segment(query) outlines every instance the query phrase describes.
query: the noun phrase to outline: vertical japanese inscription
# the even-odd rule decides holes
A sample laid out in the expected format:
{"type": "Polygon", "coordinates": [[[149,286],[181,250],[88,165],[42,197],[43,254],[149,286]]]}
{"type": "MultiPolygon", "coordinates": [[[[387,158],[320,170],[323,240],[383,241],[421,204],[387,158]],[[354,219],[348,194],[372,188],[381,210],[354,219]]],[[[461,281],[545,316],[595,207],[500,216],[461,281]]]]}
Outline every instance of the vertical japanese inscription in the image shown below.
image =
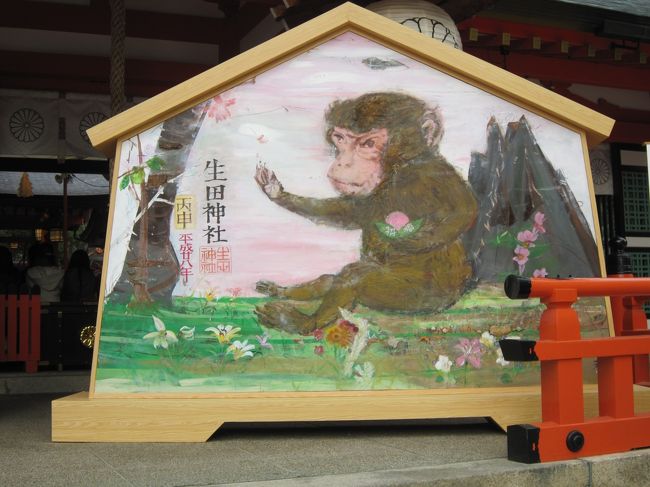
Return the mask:
{"type": "Polygon", "coordinates": [[[224,244],[214,246],[210,244],[228,242],[226,235],[227,209],[225,202],[227,178],[225,174],[225,166],[217,159],[207,160],[204,169],[205,195],[205,203],[202,208],[202,215],[204,219],[203,238],[207,246],[201,246],[200,253],[200,272],[206,274],[231,272],[232,264],[230,247],[224,244]]]}
{"type": "Polygon", "coordinates": [[[226,207],[223,203],[225,196],[225,183],[228,179],[225,177],[224,164],[220,164],[217,159],[207,160],[204,171],[204,179],[206,187],[206,195],[205,204],[202,208],[206,226],[203,230],[207,245],[216,242],[227,242],[225,235],[226,230],[222,225],[226,215],[226,207]]]}
{"type": "Polygon", "coordinates": [[[195,228],[194,213],[194,195],[176,195],[174,203],[174,225],[177,230],[186,230],[195,228]]]}
{"type": "Polygon", "coordinates": [[[183,285],[187,285],[189,276],[193,275],[193,266],[191,262],[193,253],[193,238],[191,233],[183,233],[179,235],[180,247],[179,249],[181,258],[180,267],[180,274],[183,281],[183,285]]]}
{"type": "Polygon", "coordinates": [[[229,273],[232,269],[232,262],[230,248],[227,246],[202,246],[200,249],[200,272],[204,274],[229,273]]]}

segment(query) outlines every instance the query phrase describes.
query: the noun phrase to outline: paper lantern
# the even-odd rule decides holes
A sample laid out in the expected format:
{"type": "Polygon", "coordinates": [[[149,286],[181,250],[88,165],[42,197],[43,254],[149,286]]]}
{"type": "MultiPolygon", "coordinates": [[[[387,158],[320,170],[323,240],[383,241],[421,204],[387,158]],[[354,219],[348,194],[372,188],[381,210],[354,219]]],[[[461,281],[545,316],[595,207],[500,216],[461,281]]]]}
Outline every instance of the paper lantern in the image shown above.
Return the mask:
{"type": "Polygon", "coordinates": [[[441,8],[425,0],[411,0],[407,1],[395,0],[382,0],[369,4],[366,8],[412,29],[462,50],[461,36],[451,17],[441,8]]]}
{"type": "Polygon", "coordinates": [[[29,197],[33,196],[33,190],[32,185],[27,172],[24,172],[21,178],[17,192],[17,196],[22,198],[29,197]]]}

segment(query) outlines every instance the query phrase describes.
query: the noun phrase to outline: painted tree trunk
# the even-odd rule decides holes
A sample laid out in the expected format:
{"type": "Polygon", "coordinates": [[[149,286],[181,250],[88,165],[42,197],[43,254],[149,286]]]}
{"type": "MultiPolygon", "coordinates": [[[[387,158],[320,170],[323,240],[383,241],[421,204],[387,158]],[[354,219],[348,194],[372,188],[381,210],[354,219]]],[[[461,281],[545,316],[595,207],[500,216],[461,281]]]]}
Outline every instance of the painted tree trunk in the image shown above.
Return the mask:
{"type": "Polygon", "coordinates": [[[170,239],[171,221],[177,189],[177,179],[185,170],[189,155],[205,115],[206,102],[171,118],[164,122],[156,147],[156,156],[163,160],[161,169],[151,171],[147,179],[140,184],[141,191],[139,213],[143,213],[139,221],[134,224],[123,271],[113,293],[114,299],[123,302],[129,301],[133,304],[144,305],[154,302],[170,305],[173,291],[179,279],[179,263],[170,239]]]}

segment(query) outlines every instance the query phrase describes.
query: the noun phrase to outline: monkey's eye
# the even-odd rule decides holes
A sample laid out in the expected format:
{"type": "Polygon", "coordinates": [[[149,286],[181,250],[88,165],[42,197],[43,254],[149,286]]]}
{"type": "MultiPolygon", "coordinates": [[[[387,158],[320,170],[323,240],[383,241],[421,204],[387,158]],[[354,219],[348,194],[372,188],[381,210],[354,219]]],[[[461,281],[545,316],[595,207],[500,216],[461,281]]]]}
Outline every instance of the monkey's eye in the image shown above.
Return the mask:
{"type": "Polygon", "coordinates": [[[332,133],[332,139],[335,144],[339,144],[343,142],[344,141],[344,137],[342,134],[336,133],[332,133]]]}
{"type": "Polygon", "coordinates": [[[361,147],[364,148],[371,148],[375,147],[375,140],[371,138],[366,140],[361,143],[361,147]]]}

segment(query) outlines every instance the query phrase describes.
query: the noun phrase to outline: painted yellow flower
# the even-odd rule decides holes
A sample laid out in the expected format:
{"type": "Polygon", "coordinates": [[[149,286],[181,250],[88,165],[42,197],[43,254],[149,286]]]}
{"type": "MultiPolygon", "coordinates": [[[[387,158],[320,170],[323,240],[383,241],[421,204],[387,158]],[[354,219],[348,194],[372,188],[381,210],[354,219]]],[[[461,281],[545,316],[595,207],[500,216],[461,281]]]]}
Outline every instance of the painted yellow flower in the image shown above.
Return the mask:
{"type": "Polygon", "coordinates": [[[206,332],[210,332],[214,333],[220,344],[230,343],[232,339],[236,337],[241,329],[238,327],[234,327],[230,325],[219,325],[216,327],[210,327],[205,329],[206,332]]]}
{"type": "Polygon", "coordinates": [[[204,292],[204,298],[207,302],[211,302],[212,301],[216,298],[217,294],[215,290],[211,288],[204,292]]]}
{"type": "Polygon", "coordinates": [[[345,320],[342,320],[336,325],[329,328],[326,333],[326,340],[330,343],[345,348],[350,346],[358,329],[355,325],[345,320]]]}
{"type": "Polygon", "coordinates": [[[227,348],[227,353],[232,353],[235,360],[238,360],[243,357],[253,357],[253,351],[256,347],[252,344],[248,344],[247,339],[242,342],[237,340],[231,345],[227,348]]]}

